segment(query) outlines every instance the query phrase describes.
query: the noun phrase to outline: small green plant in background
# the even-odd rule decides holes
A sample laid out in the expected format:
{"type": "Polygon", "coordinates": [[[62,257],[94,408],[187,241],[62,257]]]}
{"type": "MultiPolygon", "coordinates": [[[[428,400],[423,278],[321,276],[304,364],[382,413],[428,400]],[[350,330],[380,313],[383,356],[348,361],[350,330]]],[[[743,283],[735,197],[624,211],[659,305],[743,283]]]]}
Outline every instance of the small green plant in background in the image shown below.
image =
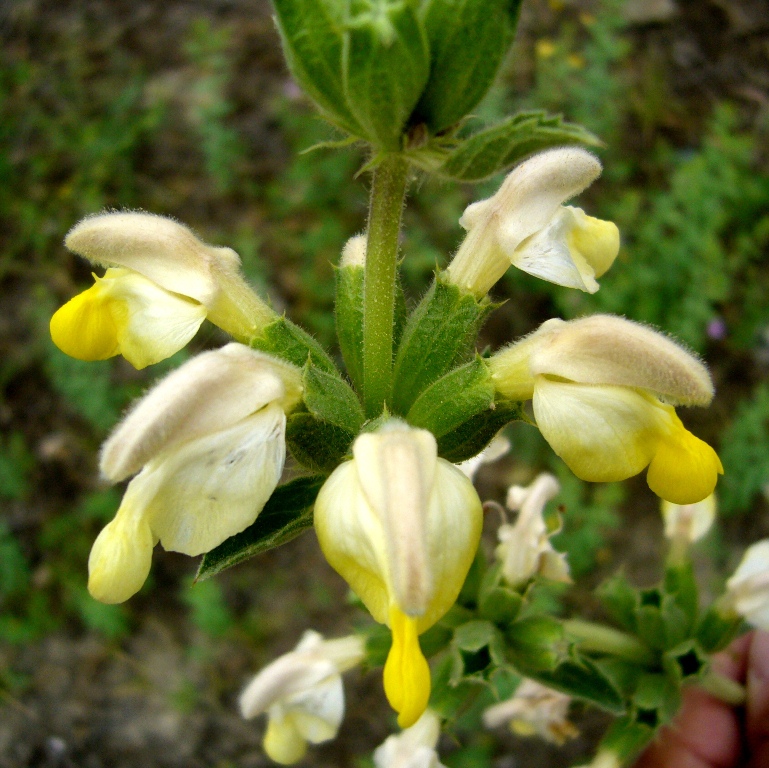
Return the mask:
{"type": "Polygon", "coordinates": [[[723,433],[721,454],[725,469],[725,478],[720,494],[721,507],[725,513],[747,513],[753,508],[759,494],[766,496],[769,492],[769,385],[762,383],[757,386],[753,395],[742,400],[739,405],[734,420],[723,433]]]}

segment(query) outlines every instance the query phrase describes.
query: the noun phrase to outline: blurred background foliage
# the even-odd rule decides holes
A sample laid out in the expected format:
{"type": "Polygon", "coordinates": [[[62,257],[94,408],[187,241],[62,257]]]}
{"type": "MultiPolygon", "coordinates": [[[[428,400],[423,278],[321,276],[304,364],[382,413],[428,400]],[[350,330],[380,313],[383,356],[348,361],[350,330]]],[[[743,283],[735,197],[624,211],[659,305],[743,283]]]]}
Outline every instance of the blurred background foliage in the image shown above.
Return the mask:
{"type": "MultiPolygon", "coordinates": [[[[333,343],[333,268],[345,240],[365,227],[366,177],[353,178],[365,159],[360,151],[303,150],[332,137],[286,75],[267,3],[260,0],[19,1],[0,12],[0,429],[0,767],[30,765],[209,765],[262,765],[258,726],[239,722],[232,701],[247,674],[294,643],[309,625],[336,635],[349,629],[353,616],[342,585],[322,560],[309,536],[207,583],[190,586],[194,563],[178,555],[157,552],[150,584],[127,606],[104,606],[90,599],[85,588],[87,556],[93,537],[118,507],[120,492],[101,485],[96,468],[98,446],[129,401],[188,355],[224,341],[218,330],[206,325],[187,351],[138,373],[123,360],[84,364],[62,355],[50,342],[46,325],[53,310],[89,282],[89,268],[61,246],[65,233],[82,216],[105,209],[135,208],[177,217],[210,242],[237,249],[250,281],[328,346],[333,343]]],[[[521,109],[548,109],[602,136],[605,175],[579,202],[591,214],[617,221],[624,238],[620,257],[594,296],[559,288],[511,270],[494,293],[504,304],[486,326],[482,343],[495,347],[530,331],[548,317],[610,311],[665,329],[702,355],[713,371],[718,393],[712,409],[684,414],[687,425],[718,448],[727,472],[719,488],[721,524],[702,551],[697,567],[714,591],[746,542],[769,534],[769,259],[769,31],[763,0],[527,0],[513,54],[478,115],[491,120],[521,109]]],[[[561,479],[564,526],[556,545],[568,551],[574,572],[593,585],[622,561],[637,580],[653,578],[660,551],[657,503],[641,479],[602,488],[573,479],[531,426],[510,428],[512,455],[480,473],[482,497],[503,500],[505,488],[549,467],[561,479]]],[[[403,246],[404,288],[416,300],[436,265],[443,266],[462,236],[457,221],[466,204],[494,191],[499,178],[472,189],[418,178],[406,213],[403,246]]],[[[353,766],[391,727],[376,682],[361,676],[353,687],[349,718],[338,741],[314,751],[312,765],[353,766]]],[[[499,766],[517,742],[480,736],[445,759],[450,766],[499,766]]],[[[532,765],[562,765],[568,760],[546,745],[526,749],[532,765]]],[[[552,598],[591,611],[590,595],[577,591],[552,598]]],[[[588,717],[571,757],[585,751],[594,727],[588,717]]]]}

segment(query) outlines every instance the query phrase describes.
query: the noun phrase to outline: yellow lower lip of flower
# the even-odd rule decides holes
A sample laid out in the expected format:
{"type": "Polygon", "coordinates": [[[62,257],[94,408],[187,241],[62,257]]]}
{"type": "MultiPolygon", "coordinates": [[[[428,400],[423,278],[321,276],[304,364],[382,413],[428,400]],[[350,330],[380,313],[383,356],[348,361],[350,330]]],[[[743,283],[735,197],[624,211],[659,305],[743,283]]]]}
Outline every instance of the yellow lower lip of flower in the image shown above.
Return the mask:
{"type": "Polygon", "coordinates": [[[674,415],[675,421],[670,433],[662,438],[650,464],[647,476],[648,485],[658,496],[673,503],[681,505],[697,503],[712,494],[716,486],[718,475],[723,473],[723,467],[718,456],[712,447],[685,429],[678,417],[674,415]]]}
{"type": "Polygon", "coordinates": [[[116,325],[110,308],[111,300],[104,297],[98,281],[95,285],[73,298],[59,309],[51,318],[50,329],[52,339],[58,348],[66,354],[77,359],[88,361],[104,360],[119,354],[119,347],[116,325]]]}
{"type": "Polygon", "coordinates": [[[398,714],[398,723],[401,728],[408,728],[418,720],[426,709],[429,699],[431,686],[430,669],[418,643],[417,619],[407,616],[396,607],[390,607],[390,619],[393,641],[384,669],[384,689],[389,703],[398,714]]]}
{"type": "Polygon", "coordinates": [[[274,761],[283,765],[291,765],[302,759],[307,751],[307,743],[287,717],[278,719],[270,716],[263,742],[263,746],[268,756],[274,761]]]}

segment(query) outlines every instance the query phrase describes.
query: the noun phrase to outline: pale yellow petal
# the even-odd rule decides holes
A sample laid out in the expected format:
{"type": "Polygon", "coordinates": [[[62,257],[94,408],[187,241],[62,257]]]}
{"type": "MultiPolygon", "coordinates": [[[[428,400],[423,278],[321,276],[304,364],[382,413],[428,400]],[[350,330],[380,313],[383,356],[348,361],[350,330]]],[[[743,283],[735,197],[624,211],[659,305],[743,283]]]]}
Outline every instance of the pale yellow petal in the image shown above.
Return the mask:
{"type": "Polygon", "coordinates": [[[572,247],[571,233],[574,227],[574,218],[570,208],[562,207],[545,227],[522,242],[510,255],[511,263],[523,271],[552,283],[593,293],[599,289],[594,270],[584,257],[581,252],[572,247]]]}
{"type": "Polygon", "coordinates": [[[254,522],[279,481],[285,459],[285,415],[278,405],[270,405],[229,429],[188,442],[153,459],[144,471],[159,477],[157,491],[148,506],[148,517],[152,530],[165,549],[193,556],[205,553],[254,522]]]}
{"type": "Polygon", "coordinates": [[[103,278],[96,279],[104,294],[110,301],[109,306],[115,326],[120,353],[136,368],[140,369],[169,357],[184,347],[196,333],[206,316],[206,308],[197,302],[167,291],[141,275],[124,269],[108,269],[103,278]]]}
{"type": "Polygon", "coordinates": [[[428,502],[425,524],[427,535],[427,555],[432,574],[432,589],[424,614],[418,617],[418,628],[420,633],[432,626],[453,606],[462,587],[479,545],[483,522],[482,504],[472,483],[461,471],[444,459],[438,459],[434,482],[428,502]]]}
{"type": "Polygon", "coordinates": [[[152,551],[155,542],[144,512],[147,488],[145,478],[137,477],[128,487],[116,517],[102,530],[93,545],[88,562],[89,575],[88,590],[95,599],[110,604],[123,602],[140,590],[150,571],[152,551]]]}
{"type": "Polygon", "coordinates": [[[363,602],[376,621],[386,624],[389,620],[389,606],[392,589],[389,583],[388,557],[382,524],[368,503],[359,482],[357,468],[352,460],[338,466],[324,484],[316,500],[314,511],[314,525],[320,546],[327,561],[344,579],[363,602]]]}
{"type": "Polygon", "coordinates": [[[661,405],[655,399],[632,390],[620,387],[585,385],[551,380],[541,376],[537,380],[533,403],[538,427],[552,448],[579,478],[595,482],[609,482],[622,480],[637,474],[648,465],[658,448],[661,405]]]}
{"type": "Polygon", "coordinates": [[[600,277],[607,272],[614,262],[618,254],[620,245],[620,235],[616,224],[587,215],[579,208],[566,206],[573,216],[573,225],[567,236],[567,242],[572,253],[578,254],[588,264],[593,276],[600,277]]]}
{"type": "Polygon", "coordinates": [[[301,736],[290,717],[270,717],[264,738],[263,747],[267,755],[274,761],[283,765],[291,765],[302,759],[307,751],[307,743],[301,736]]]}
{"type": "Polygon", "coordinates": [[[289,712],[296,729],[306,741],[316,744],[331,740],[336,737],[344,715],[344,694],[341,676],[337,673],[309,689],[287,697],[283,703],[284,709],[289,712]]]}

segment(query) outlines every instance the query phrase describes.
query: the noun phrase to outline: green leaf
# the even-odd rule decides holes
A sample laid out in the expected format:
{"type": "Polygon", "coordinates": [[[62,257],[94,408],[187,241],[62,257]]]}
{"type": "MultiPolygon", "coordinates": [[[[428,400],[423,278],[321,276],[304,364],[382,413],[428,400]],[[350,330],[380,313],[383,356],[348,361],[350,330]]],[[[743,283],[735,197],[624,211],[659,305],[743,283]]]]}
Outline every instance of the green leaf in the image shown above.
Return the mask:
{"type": "Polygon", "coordinates": [[[491,672],[499,666],[505,664],[504,644],[499,630],[489,621],[473,620],[455,628],[452,643],[452,665],[451,684],[455,685],[464,680],[487,680],[491,672]]]}
{"type": "Polygon", "coordinates": [[[458,365],[467,362],[473,354],[477,334],[485,318],[494,307],[487,299],[479,300],[438,277],[407,321],[397,352],[394,369],[393,409],[396,414],[405,415],[420,394],[429,386],[458,365]]]}
{"type": "Polygon", "coordinates": [[[419,99],[429,75],[429,48],[423,27],[412,5],[402,0],[352,0],[345,41],[344,60],[344,84],[347,103],[358,124],[362,126],[364,136],[380,150],[400,150],[400,140],[408,119],[419,99]]]}
{"type": "Polygon", "coordinates": [[[315,366],[329,373],[339,373],[337,367],[322,346],[308,333],[285,317],[280,317],[265,327],[262,331],[262,335],[250,342],[252,347],[285,360],[303,369],[309,358],[315,366]]]}
{"type": "Polygon", "coordinates": [[[576,698],[592,703],[605,710],[617,714],[625,713],[625,704],[619,692],[596,664],[585,658],[580,659],[564,661],[552,670],[537,670],[521,668],[522,673],[550,687],[576,698]]]}
{"type": "Polygon", "coordinates": [[[452,675],[454,668],[454,656],[448,653],[437,662],[432,671],[432,686],[429,707],[443,719],[451,722],[455,720],[462,712],[478,687],[477,681],[470,681],[466,679],[457,683],[452,683],[452,675]]]}
{"type": "Polygon", "coordinates": [[[287,63],[292,74],[306,92],[317,104],[328,119],[343,129],[358,136],[363,136],[363,131],[353,116],[347,103],[343,80],[344,21],[342,5],[331,0],[273,0],[277,22],[287,63]]]}
{"type": "Polygon", "coordinates": [[[365,420],[362,405],[352,388],[336,373],[329,373],[308,363],[303,370],[303,400],[310,413],[318,419],[339,427],[356,435],[365,420]]]}
{"type": "Polygon", "coordinates": [[[362,391],[363,375],[363,312],[364,266],[343,266],[335,270],[336,291],[335,312],[337,338],[349,377],[358,391],[362,391]]]}
{"type": "Polygon", "coordinates": [[[671,721],[679,709],[681,702],[680,688],[667,675],[650,673],[640,677],[636,691],[633,696],[634,710],[634,716],[636,720],[652,728],[656,728],[671,721]]]}
{"type": "Polygon", "coordinates": [[[698,611],[699,593],[692,562],[688,560],[687,562],[674,566],[669,566],[666,570],[665,574],[664,589],[674,600],[687,619],[686,633],[690,633],[697,619],[698,611]]]}
{"type": "Polygon", "coordinates": [[[313,522],[313,505],[325,478],[315,476],[298,478],[277,488],[253,524],[240,533],[233,536],[203,556],[197,575],[195,580],[205,580],[222,571],[258,554],[286,543],[311,526],[313,522]]]}
{"type": "Polygon", "coordinates": [[[521,0],[429,0],[422,4],[421,12],[430,47],[431,69],[429,79],[412,118],[412,123],[425,122],[432,133],[438,133],[454,125],[480,102],[491,86],[501,63],[513,39],[521,0]]]}
{"type": "Polygon", "coordinates": [[[544,615],[536,615],[517,620],[507,627],[505,634],[509,655],[515,666],[527,674],[532,671],[553,671],[567,658],[568,647],[563,626],[557,619],[544,615]]]}
{"type": "Polygon", "coordinates": [[[709,659],[695,640],[688,639],[663,654],[663,666],[669,677],[679,683],[692,681],[700,679],[709,669],[709,659]]]}
{"type": "Polygon", "coordinates": [[[462,140],[435,171],[439,175],[463,182],[477,182],[505,170],[528,155],[552,147],[573,144],[583,144],[601,147],[601,140],[581,126],[563,121],[561,116],[550,116],[542,112],[525,112],[514,116],[496,125],[482,130],[462,140]]]}
{"type": "Polygon", "coordinates": [[[597,591],[597,595],[612,618],[624,628],[632,632],[636,632],[636,610],[639,605],[639,599],[637,591],[632,587],[623,574],[617,574],[601,584],[597,591]]]}
{"type": "Polygon", "coordinates": [[[703,615],[696,630],[696,638],[703,649],[709,653],[714,653],[723,649],[738,635],[743,624],[741,617],[734,615],[724,615],[718,609],[717,604],[713,604],[703,615]]]}
{"type": "Polygon", "coordinates": [[[486,571],[478,593],[478,612],[481,617],[503,627],[515,620],[520,611],[523,600],[520,594],[506,586],[502,579],[502,564],[497,562],[486,571]]]}
{"type": "Polygon", "coordinates": [[[614,754],[617,759],[617,764],[623,766],[630,765],[651,742],[657,733],[657,729],[633,720],[629,715],[617,720],[611,725],[600,743],[599,752],[607,751],[614,754]]]}
{"type": "Polygon", "coordinates": [[[304,466],[314,472],[330,473],[343,459],[348,452],[355,437],[355,433],[315,417],[307,412],[295,412],[288,418],[286,428],[286,443],[294,458],[304,466]]]}
{"type": "Polygon", "coordinates": [[[471,418],[493,407],[495,394],[495,387],[486,363],[478,355],[473,361],[453,370],[425,389],[409,410],[407,420],[411,425],[430,430],[437,439],[452,431],[471,418]]]}
{"type": "Polygon", "coordinates": [[[482,412],[471,418],[452,431],[438,438],[438,451],[440,456],[453,463],[459,463],[475,456],[484,449],[499,431],[507,424],[522,417],[522,404],[516,401],[502,400],[496,400],[491,409],[482,412]]]}

